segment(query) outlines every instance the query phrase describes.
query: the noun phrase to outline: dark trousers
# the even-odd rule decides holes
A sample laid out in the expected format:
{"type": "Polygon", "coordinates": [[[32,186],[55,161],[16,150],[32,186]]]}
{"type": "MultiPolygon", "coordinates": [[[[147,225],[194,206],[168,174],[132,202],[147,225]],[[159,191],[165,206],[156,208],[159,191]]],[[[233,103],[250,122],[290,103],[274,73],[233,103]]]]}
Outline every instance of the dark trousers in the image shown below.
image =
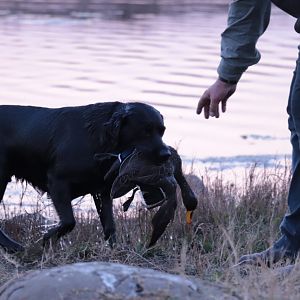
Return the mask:
{"type": "Polygon", "coordinates": [[[298,247],[300,246],[300,45],[299,48],[299,54],[291,85],[289,98],[288,103],[287,111],[289,116],[288,123],[289,129],[291,133],[292,155],[292,178],[288,198],[288,203],[289,211],[284,217],[280,226],[282,233],[286,235],[291,241],[293,243],[298,247]]]}

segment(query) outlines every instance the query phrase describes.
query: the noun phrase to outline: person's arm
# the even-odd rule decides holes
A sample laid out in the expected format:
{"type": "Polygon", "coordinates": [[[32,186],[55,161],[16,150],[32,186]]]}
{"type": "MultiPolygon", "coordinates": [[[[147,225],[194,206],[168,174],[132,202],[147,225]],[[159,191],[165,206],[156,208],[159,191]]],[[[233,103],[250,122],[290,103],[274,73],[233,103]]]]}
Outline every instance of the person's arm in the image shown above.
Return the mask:
{"type": "Polygon", "coordinates": [[[238,82],[240,78],[249,66],[256,64],[260,59],[260,54],[256,47],[257,40],[264,32],[269,24],[271,5],[270,0],[235,0],[230,5],[228,15],[228,25],[226,29],[222,34],[221,47],[221,55],[222,59],[218,68],[218,73],[220,77],[230,81],[238,82]]]}
{"type": "Polygon", "coordinates": [[[272,3],[279,7],[282,10],[286,12],[292,16],[296,18],[300,18],[300,4],[299,0],[272,0],[272,3]]]}
{"type": "Polygon", "coordinates": [[[225,112],[227,99],[235,92],[236,86],[242,75],[248,67],[258,62],[260,58],[260,54],[256,48],[256,44],[259,37],[263,34],[267,27],[270,19],[271,4],[271,0],[233,0],[230,5],[228,15],[228,26],[222,35],[221,46],[221,61],[218,68],[219,77],[215,83],[205,91],[198,104],[197,112],[199,115],[204,107],[204,112],[205,118],[212,116],[219,117],[219,103],[222,103],[222,111],[225,112]]]}

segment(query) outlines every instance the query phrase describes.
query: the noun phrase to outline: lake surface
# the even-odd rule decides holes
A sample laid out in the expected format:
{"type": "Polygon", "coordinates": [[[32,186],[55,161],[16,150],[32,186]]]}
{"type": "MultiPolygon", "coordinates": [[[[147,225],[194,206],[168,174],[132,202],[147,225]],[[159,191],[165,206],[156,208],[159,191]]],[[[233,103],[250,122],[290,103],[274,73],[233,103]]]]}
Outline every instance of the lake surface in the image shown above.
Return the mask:
{"type": "Polygon", "coordinates": [[[80,19],[39,16],[8,16],[0,19],[0,87],[0,103],[57,107],[79,105],[103,101],[142,101],[156,106],[164,115],[167,128],[165,140],[169,145],[178,146],[180,152],[187,160],[198,159],[205,162],[216,161],[221,157],[225,161],[248,161],[255,157],[266,161],[276,155],[280,157],[290,154],[289,135],[287,128],[286,106],[289,86],[295,62],[299,37],[293,30],[294,19],[274,9],[270,27],[257,45],[263,55],[260,64],[253,67],[245,74],[239,85],[238,90],[228,103],[228,112],[219,119],[204,120],[202,116],[196,116],[195,109],[199,98],[205,90],[216,78],[216,70],[219,60],[220,35],[226,23],[226,10],[219,9],[202,12],[170,15],[141,15],[137,18],[125,21],[101,18],[80,19]]]}
{"type": "Polygon", "coordinates": [[[258,44],[262,57],[260,64],[253,67],[243,76],[236,93],[228,102],[228,112],[219,119],[204,120],[203,116],[196,116],[195,109],[199,98],[205,90],[217,78],[216,69],[219,61],[220,35],[226,24],[226,10],[212,8],[195,13],[167,15],[139,15],[135,18],[127,20],[100,18],[72,18],[37,16],[8,16],[0,18],[0,104],[13,104],[47,106],[52,107],[81,105],[103,101],[140,101],[154,105],[164,115],[167,128],[164,141],[178,148],[186,162],[194,161],[199,164],[214,169],[243,166],[256,161],[268,164],[275,159],[289,158],[290,150],[286,110],[289,86],[296,60],[299,37],[293,30],[294,19],[274,9],[270,26],[258,44]]]}

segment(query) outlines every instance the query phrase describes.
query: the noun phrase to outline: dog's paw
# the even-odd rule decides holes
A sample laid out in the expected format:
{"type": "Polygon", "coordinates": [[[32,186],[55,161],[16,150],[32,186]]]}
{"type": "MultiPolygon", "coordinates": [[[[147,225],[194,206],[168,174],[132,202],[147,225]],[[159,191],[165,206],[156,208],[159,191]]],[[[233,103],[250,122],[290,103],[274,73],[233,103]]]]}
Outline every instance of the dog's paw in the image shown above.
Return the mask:
{"type": "Polygon", "coordinates": [[[50,229],[44,234],[43,239],[43,246],[44,248],[49,246],[50,242],[51,241],[52,241],[56,242],[57,240],[57,235],[59,228],[60,227],[54,227],[50,229]]]}

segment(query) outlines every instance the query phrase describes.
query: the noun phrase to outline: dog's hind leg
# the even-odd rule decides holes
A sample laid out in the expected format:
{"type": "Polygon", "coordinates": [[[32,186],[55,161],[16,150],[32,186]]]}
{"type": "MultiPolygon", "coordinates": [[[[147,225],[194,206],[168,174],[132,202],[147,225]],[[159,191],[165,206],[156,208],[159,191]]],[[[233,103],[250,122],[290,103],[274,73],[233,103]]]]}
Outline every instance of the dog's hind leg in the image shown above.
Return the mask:
{"type": "Polygon", "coordinates": [[[92,195],[94,200],[97,211],[103,228],[104,234],[104,239],[108,242],[111,247],[116,243],[116,239],[115,226],[113,214],[113,201],[108,193],[104,192],[103,194],[94,194],[92,195]]]}
{"type": "MultiPolygon", "coordinates": [[[[23,246],[13,240],[9,237],[0,229],[0,246],[2,247],[8,252],[12,253],[25,250],[24,249],[23,246]]],[[[10,180],[7,176],[1,176],[0,174],[0,202],[2,201],[6,188],[7,185],[10,180]]]]}
{"type": "Polygon", "coordinates": [[[49,239],[51,239],[55,242],[61,237],[66,234],[73,230],[76,224],[73,212],[71,201],[70,191],[68,185],[65,181],[56,179],[50,176],[48,186],[49,190],[49,194],[51,198],[55,208],[60,220],[59,224],[55,227],[50,229],[47,233],[45,233],[43,238],[44,246],[49,239]]]}

